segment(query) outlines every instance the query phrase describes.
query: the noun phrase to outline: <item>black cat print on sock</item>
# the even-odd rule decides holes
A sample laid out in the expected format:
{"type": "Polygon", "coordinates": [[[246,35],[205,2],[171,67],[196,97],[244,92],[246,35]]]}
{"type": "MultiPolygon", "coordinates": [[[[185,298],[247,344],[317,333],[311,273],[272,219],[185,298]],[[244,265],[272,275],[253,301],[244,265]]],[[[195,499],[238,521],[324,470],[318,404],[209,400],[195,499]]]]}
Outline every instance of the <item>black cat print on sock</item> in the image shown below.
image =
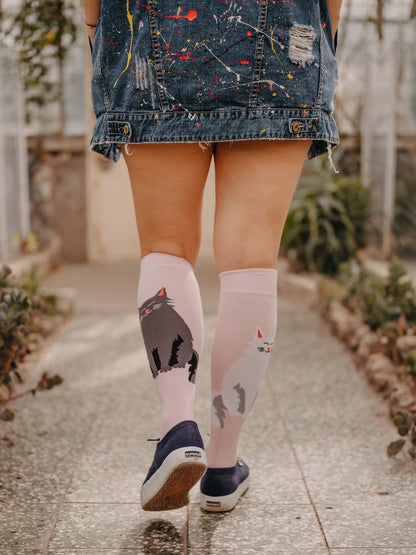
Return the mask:
{"type": "Polygon", "coordinates": [[[190,328],[174,307],[174,301],[167,296],[166,287],[162,287],[155,295],[145,300],[138,309],[143,337],[151,370],[154,378],[160,373],[169,371],[173,368],[184,368],[189,363],[188,378],[190,382],[195,383],[196,374],[199,358],[198,354],[193,347],[193,338],[190,328]]]}

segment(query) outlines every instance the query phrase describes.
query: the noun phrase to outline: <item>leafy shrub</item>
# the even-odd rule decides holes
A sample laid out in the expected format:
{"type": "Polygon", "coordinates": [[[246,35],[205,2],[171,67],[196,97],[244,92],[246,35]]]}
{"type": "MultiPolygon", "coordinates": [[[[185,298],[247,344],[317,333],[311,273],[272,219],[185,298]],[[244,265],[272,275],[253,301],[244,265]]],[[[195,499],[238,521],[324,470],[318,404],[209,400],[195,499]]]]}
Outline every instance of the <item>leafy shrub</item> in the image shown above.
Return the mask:
{"type": "Polygon", "coordinates": [[[43,106],[62,97],[63,92],[60,84],[53,74],[55,70],[54,61],[59,65],[68,55],[77,36],[76,19],[76,3],[72,0],[23,0],[18,3],[19,7],[17,13],[13,4],[12,9],[2,9],[0,1],[0,33],[12,41],[16,50],[23,78],[23,82],[26,95],[26,121],[30,122],[38,106],[43,106]]]}
{"type": "Polygon", "coordinates": [[[18,371],[19,363],[23,362],[27,355],[32,350],[32,346],[38,341],[42,328],[42,319],[46,316],[50,316],[59,313],[56,295],[43,293],[39,291],[40,284],[35,272],[27,274],[18,280],[11,273],[11,269],[4,264],[0,269],[0,383],[8,385],[11,380],[11,376],[15,375],[18,381],[22,381],[18,371]]]}
{"type": "Polygon", "coordinates": [[[371,198],[369,189],[362,185],[356,177],[344,176],[332,178],[332,181],[318,180],[316,176],[301,179],[290,207],[282,235],[282,248],[288,258],[293,270],[298,271],[306,270],[320,272],[329,275],[338,275],[340,264],[354,256],[357,249],[365,246],[365,230],[369,220],[371,198]]]}
{"type": "Polygon", "coordinates": [[[416,256],[416,243],[415,239],[416,233],[416,178],[414,175],[397,181],[397,188],[395,198],[395,217],[393,226],[393,230],[395,241],[395,250],[399,256],[408,257],[416,256]]]}
{"type": "Polygon", "coordinates": [[[354,258],[341,264],[339,278],[340,282],[346,285],[346,291],[342,299],[343,303],[353,310],[362,314],[367,324],[374,330],[386,326],[388,322],[397,321],[400,317],[404,317],[407,323],[416,323],[416,294],[411,279],[406,272],[405,265],[396,256],[390,261],[388,277],[383,279],[373,272],[360,266],[354,258]]]}
{"type": "Polygon", "coordinates": [[[406,438],[410,444],[408,451],[409,455],[414,459],[416,459],[416,421],[408,414],[406,414],[401,411],[397,411],[393,419],[393,422],[396,427],[401,439],[399,439],[389,443],[387,447],[387,453],[389,457],[396,455],[402,450],[406,443],[406,438]]]}
{"type": "Polygon", "coordinates": [[[405,362],[407,365],[409,369],[409,373],[412,378],[416,383],[416,350],[412,350],[408,352],[407,352],[404,358],[405,358],[405,362]]]}

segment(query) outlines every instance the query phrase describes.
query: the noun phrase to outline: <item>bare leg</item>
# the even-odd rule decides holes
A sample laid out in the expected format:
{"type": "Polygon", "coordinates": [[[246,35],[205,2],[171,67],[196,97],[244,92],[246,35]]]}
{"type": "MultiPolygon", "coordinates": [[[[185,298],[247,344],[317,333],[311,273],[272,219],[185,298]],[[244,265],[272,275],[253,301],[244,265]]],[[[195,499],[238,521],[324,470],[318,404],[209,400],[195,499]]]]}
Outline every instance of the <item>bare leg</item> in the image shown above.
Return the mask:
{"type": "Polygon", "coordinates": [[[153,143],[149,144],[129,144],[128,149],[134,153],[129,156],[122,151],[129,173],[134,201],[136,218],[142,257],[152,252],[163,252],[185,257],[194,267],[200,246],[201,228],[201,213],[204,187],[210,165],[212,153],[212,145],[203,150],[197,143],[166,143],[160,144],[153,143]]]}
{"type": "Polygon", "coordinates": [[[276,267],[282,232],[288,212],[311,142],[310,140],[249,140],[251,141],[220,142],[216,143],[215,155],[216,199],[214,238],[214,250],[217,266],[219,272],[233,269],[251,267],[276,267]]]}

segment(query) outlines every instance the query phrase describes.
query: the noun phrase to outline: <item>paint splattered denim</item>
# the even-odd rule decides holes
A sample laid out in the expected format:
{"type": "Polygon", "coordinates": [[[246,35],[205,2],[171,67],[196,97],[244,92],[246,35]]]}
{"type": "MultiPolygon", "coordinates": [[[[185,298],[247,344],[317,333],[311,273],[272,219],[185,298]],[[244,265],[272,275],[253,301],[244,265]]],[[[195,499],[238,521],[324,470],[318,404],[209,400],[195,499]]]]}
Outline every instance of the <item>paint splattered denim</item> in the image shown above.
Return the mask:
{"type": "Polygon", "coordinates": [[[338,79],[337,34],[334,39],[326,0],[208,0],[204,2],[188,0],[103,0],[91,49],[92,65],[91,93],[96,119],[89,148],[117,162],[120,157],[122,144],[131,143],[162,142],[208,142],[249,139],[314,139],[307,155],[311,159],[337,146],[340,142],[337,126],[333,114],[333,96],[338,79]]]}

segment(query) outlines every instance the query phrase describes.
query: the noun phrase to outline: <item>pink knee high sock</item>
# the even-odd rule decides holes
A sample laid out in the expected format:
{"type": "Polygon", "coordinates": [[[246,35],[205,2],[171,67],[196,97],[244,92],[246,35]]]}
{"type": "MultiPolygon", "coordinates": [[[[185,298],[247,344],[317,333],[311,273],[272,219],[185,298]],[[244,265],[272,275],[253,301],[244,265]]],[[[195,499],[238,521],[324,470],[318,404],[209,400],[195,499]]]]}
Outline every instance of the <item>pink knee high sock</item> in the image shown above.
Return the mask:
{"type": "Polygon", "coordinates": [[[211,428],[207,451],[208,467],[230,467],[236,464],[241,433],[247,416],[255,400],[268,365],[276,331],[277,321],[277,269],[269,268],[245,268],[220,273],[220,294],[217,323],[211,359],[211,428]]]}
{"type": "Polygon", "coordinates": [[[137,299],[141,328],[151,370],[162,407],[162,427],[161,438],[176,424],[183,420],[194,418],[195,376],[203,342],[203,313],[199,286],[192,265],[184,258],[172,254],[154,252],[144,256],[141,260],[137,299]]]}

